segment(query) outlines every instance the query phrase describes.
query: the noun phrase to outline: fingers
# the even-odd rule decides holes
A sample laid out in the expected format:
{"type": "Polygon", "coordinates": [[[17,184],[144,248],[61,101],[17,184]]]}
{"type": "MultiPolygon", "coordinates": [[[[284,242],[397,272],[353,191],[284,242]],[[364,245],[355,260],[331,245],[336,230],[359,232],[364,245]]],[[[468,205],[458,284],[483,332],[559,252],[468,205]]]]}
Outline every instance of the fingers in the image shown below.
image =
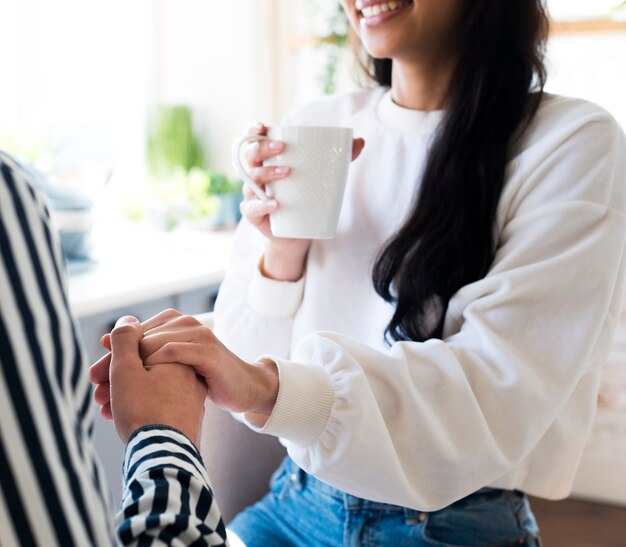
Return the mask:
{"type": "Polygon", "coordinates": [[[94,390],[93,399],[95,403],[102,406],[106,404],[110,403],[110,383],[102,383],[98,384],[94,390]]]}
{"type": "Polygon", "coordinates": [[[245,218],[254,225],[258,225],[265,221],[267,216],[278,209],[278,202],[273,199],[264,200],[254,199],[242,201],[240,205],[240,211],[245,218]]]}
{"type": "Polygon", "coordinates": [[[89,368],[89,381],[93,384],[109,383],[109,371],[111,360],[111,353],[108,353],[100,359],[89,368]]]}
{"type": "Polygon", "coordinates": [[[257,122],[256,124],[248,128],[247,133],[247,134],[252,135],[266,135],[267,133],[267,126],[266,126],[261,122],[257,122]]]}
{"type": "Polygon", "coordinates": [[[150,330],[165,324],[183,315],[178,310],[172,309],[166,309],[149,319],[145,321],[141,324],[144,332],[146,332],[150,330]]]}
{"type": "Polygon", "coordinates": [[[111,420],[113,419],[111,407],[110,403],[103,405],[100,409],[100,414],[103,419],[107,420],[111,420]]]}
{"type": "MultiPolygon", "coordinates": [[[[244,186],[243,193],[244,199],[240,204],[240,211],[245,218],[254,225],[258,226],[267,221],[267,216],[278,209],[278,203],[275,199],[260,200],[256,194],[248,187],[244,186]]],[[[288,177],[291,173],[291,168],[284,166],[275,166],[273,167],[256,167],[250,170],[250,176],[255,183],[262,187],[271,182],[288,177]]]]}
{"type": "Polygon", "coordinates": [[[352,161],[356,160],[359,157],[365,146],[365,140],[362,138],[357,138],[353,140],[352,157],[352,161]]]}
{"type": "Polygon", "coordinates": [[[263,186],[271,182],[287,177],[291,172],[291,168],[286,166],[272,166],[270,167],[255,167],[249,170],[250,178],[260,186],[263,186]]]}
{"type": "MultiPolygon", "coordinates": [[[[262,165],[262,162],[271,157],[281,153],[285,148],[285,143],[269,139],[263,139],[263,140],[252,142],[246,149],[244,155],[248,164],[252,167],[257,167],[262,165]]],[[[261,124],[257,124],[247,132],[252,135],[267,135],[267,127],[261,124]]]]}
{"type": "Polygon", "coordinates": [[[106,349],[111,352],[110,337],[110,333],[106,333],[100,340],[101,345],[106,349]]]}
{"type": "Polygon", "coordinates": [[[262,165],[264,161],[271,157],[279,154],[284,151],[285,147],[284,143],[280,141],[268,140],[252,142],[245,150],[244,156],[251,167],[257,167],[262,165]]]}
{"type": "Polygon", "coordinates": [[[208,330],[194,317],[189,315],[183,315],[179,312],[175,312],[177,313],[168,321],[160,324],[156,324],[150,328],[146,329],[147,322],[142,325],[144,328],[144,336],[150,336],[158,333],[169,332],[192,329],[200,327],[200,328],[208,330]]]}
{"type": "Polygon", "coordinates": [[[131,316],[124,316],[118,320],[111,334],[111,343],[112,353],[110,371],[111,384],[116,377],[128,377],[139,372],[144,373],[143,364],[139,352],[139,342],[143,337],[144,333],[141,325],[137,319],[131,316]]]}
{"type": "Polygon", "coordinates": [[[166,363],[177,363],[194,367],[196,373],[204,377],[211,376],[207,368],[208,361],[205,347],[199,344],[191,342],[169,342],[145,359],[146,366],[151,366],[166,363]]]}
{"type": "Polygon", "coordinates": [[[196,326],[187,329],[157,332],[153,331],[142,339],[140,343],[140,352],[145,365],[153,364],[152,360],[149,364],[146,360],[148,357],[170,342],[188,342],[205,343],[210,344],[214,336],[210,330],[198,323],[196,326]]]}

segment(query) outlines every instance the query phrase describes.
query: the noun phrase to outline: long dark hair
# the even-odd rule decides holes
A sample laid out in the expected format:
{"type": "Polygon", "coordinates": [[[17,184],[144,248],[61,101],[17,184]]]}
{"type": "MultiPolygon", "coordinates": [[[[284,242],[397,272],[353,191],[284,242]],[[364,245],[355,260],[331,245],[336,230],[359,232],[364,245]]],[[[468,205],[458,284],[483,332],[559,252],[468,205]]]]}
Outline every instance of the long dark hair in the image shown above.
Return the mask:
{"type": "MultiPolygon", "coordinates": [[[[433,139],[414,204],[403,226],[386,243],[372,267],[374,288],[382,298],[395,305],[395,312],[385,331],[386,341],[420,341],[442,337],[445,315],[450,298],[462,287],[485,276],[493,260],[497,245],[496,212],[505,181],[505,169],[516,141],[536,113],[546,77],[544,55],[548,26],[547,14],[542,0],[470,0],[467,4],[461,35],[461,54],[446,97],[444,121],[433,139]]],[[[370,59],[368,70],[370,77],[383,86],[391,85],[392,62],[388,59],[370,59]]]]}

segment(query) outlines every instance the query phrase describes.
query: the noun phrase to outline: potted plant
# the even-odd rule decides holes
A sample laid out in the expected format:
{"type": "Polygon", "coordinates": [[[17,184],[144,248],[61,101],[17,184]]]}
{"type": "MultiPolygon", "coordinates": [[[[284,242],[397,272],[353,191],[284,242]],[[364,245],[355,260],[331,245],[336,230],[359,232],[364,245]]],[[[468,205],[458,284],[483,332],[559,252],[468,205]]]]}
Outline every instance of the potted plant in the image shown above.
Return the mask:
{"type": "Polygon", "coordinates": [[[177,170],[181,169],[186,173],[195,168],[206,168],[205,157],[202,143],[194,131],[191,108],[180,104],[175,106],[161,106],[157,107],[149,123],[147,141],[147,158],[149,171],[152,176],[158,178],[169,177],[177,170]]]}
{"type": "Polygon", "coordinates": [[[216,171],[209,173],[209,180],[207,189],[207,193],[218,198],[220,205],[217,223],[217,227],[233,227],[238,223],[241,217],[239,206],[242,199],[242,193],[241,193],[243,182],[240,180],[234,180],[230,178],[223,172],[216,171]]]}
{"type": "Polygon", "coordinates": [[[210,200],[198,200],[197,188],[206,177],[206,163],[203,143],[194,130],[193,117],[190,107],[184,105],[162,106],[157,106],[149,120],[147,131],[146,156],[148,169],[151,179],[148,202],[148,212],[153,223],[162,229],[171,230],[187,219],[197,221],[201,212],[207,214],[216,207],[211,207],[210,200]]]}

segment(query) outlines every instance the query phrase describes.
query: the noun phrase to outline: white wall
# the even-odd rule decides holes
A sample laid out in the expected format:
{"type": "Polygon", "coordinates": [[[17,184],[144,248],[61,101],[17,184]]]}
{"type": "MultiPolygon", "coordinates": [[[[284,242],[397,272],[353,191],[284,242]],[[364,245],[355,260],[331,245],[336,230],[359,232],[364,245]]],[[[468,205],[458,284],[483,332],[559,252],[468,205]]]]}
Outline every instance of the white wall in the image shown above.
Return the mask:
{"type": "Polygon", "coordinates": [[[229,0],[225,2],[214,0],[156,0],[155,5],[154,45],[155,59],[154,88],[150,94],[150,102],[165,104],[190,104],[202,116],[201,129],[207,133],[209,148],[209,160],[212,166],[230,171],[230,143],[250,125],[258,120],[276,122],[272,90],[274,65],[271,61],[275,53],[271,39],[273,16],[270,0],[229,0]]]}
{"type": "Polygon", "coordinates": [[[77,169],[83,164],[102,170],[136,165],[136,157],[143,155],[143,110],[146,72],[147,0],[97,2],[80,0],[0,0],[0,13],[3,23],[1,45],[4,82],[0,84],[0,127],[21,138],[26,150],[33,148],[33,143],[42,138],[58,155],[56,169],[77,169]]]}
{"type": "Polygon", "coordinates": [[[147,109],[156,103],[191,105],[201,116],[199,127],[207,131],[209,158],[213,167],[230,171],[229,143],[250,124],[258,120],[274,122],[280,119],[274,95],[276,42],[272,40],[275,0],[109,0],[102,2],[79,0],[0,0],[0,15],[4,26],[0,35],[3,81],[0,87],[0,148],[14,145],[6,137],[8,131],[26,145],[13,150],[17,154],[37,153],[35,143],[42,139],[56,158],[51,171],[76,170],[85,165],[102,170],[113,169],[126,185],[140,183],[144,177],[145,122],[147,109]]]}
{"type": "MultiPolygon", "coordinates": [[[[3,80],[0,85],[0,148],[8,146],[2,129],[21,134],[32,152],[38,139],[45,140],[56,156],[55,171],[113,169],[125,184],[139,184],[144,178],[145,113],[155,103],[190,104],[201,116],[199,125],[208,137],[208,157],[213,167],[232,172],[229,154],[230,142],[257,119],[276,124],[296,104],[316,98],[322,93],[319,77],[324,62],[321,50],[311,47],[311,33],[324,33],[332,0],[108,0],[104,3],[91,0],[0,0],[0,14],[3,24],[0,40],[3,80]]],[[[626,34],[616,34],[604,37],[556,37],[549,48],[552,67],[548,88],[555,92],[583,96],[604,105],[626,126],[623,71],[626,54],[626,34]]],[[[350,62],[347,54],[343,67],[341,89],[350,88],[350,62]]],[[[559,10],[573,6],[570,0],[550,0],[559,10]]],[[[102,174],[96,174],[88,180],[101,181],[102,174]]],[[[604,8],[614,0],[602,0],[604,8]]]]}
{"type": "Polygon", "coordinates": [[[558,35],[550,40],[548,51],[548,74],[547,91],[559,94],[584,98],[600,105],[609,111],[626,131],[626,32],[601,34],[584,34],[558,35]]]}

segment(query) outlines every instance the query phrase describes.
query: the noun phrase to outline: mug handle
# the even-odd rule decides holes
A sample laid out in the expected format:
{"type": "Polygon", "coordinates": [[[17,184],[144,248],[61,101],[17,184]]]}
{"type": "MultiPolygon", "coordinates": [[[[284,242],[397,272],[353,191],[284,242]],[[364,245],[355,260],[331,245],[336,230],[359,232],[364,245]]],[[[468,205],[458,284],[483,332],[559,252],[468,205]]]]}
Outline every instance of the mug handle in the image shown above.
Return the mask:
{"type": "Polygon", "coordinates": [[[251,179],[241,162],[240,155],[242,145],[249,141],[259,141],[267,139],[269,138],[267,136],[259,135],[244,135],[233,142],[231,150],[233,164],[237,172],[247,186],[262,200],[266,200],[272,197],[270,189],[266,192],[251,179]]]}

